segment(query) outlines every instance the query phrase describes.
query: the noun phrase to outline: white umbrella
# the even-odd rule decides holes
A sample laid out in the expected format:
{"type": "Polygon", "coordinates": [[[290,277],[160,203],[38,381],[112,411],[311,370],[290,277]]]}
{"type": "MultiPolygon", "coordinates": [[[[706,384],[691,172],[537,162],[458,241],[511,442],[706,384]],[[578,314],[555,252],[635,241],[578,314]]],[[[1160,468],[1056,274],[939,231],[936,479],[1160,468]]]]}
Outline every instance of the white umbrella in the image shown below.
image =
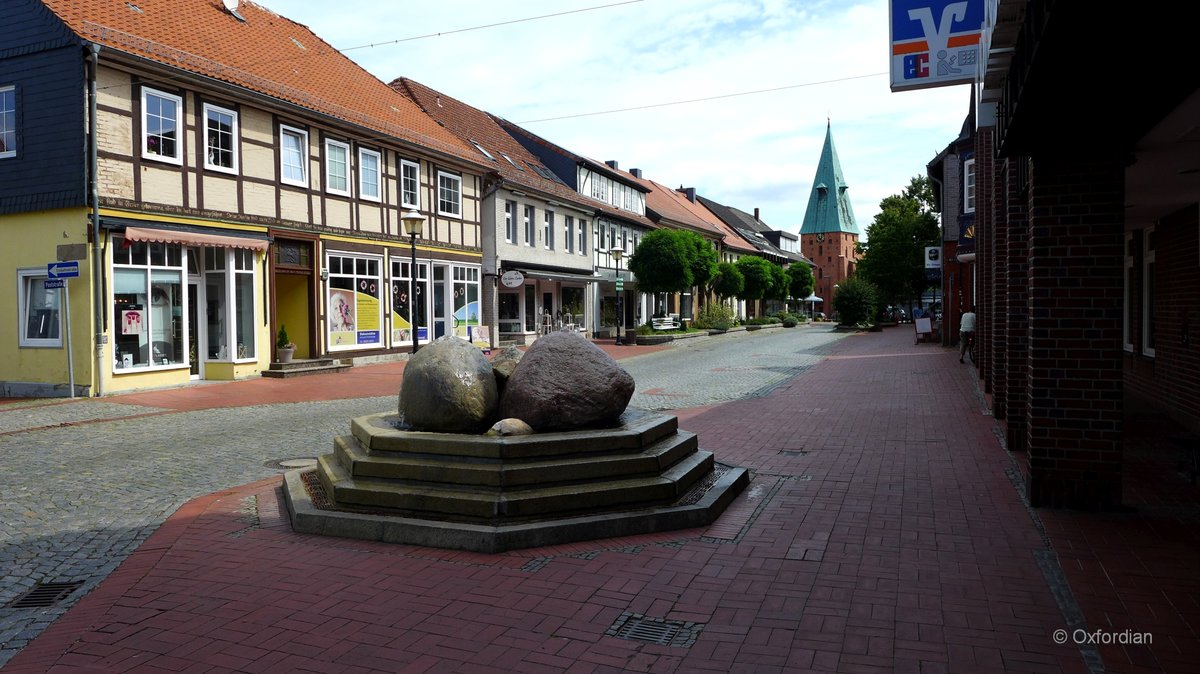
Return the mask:
{"type": "Polygon", "coordinates": [[[810,320],[815,319],[815,302],[823,302],[823,299],[815,295],[815,293],[802,300],[810,303],[810,320]]]}

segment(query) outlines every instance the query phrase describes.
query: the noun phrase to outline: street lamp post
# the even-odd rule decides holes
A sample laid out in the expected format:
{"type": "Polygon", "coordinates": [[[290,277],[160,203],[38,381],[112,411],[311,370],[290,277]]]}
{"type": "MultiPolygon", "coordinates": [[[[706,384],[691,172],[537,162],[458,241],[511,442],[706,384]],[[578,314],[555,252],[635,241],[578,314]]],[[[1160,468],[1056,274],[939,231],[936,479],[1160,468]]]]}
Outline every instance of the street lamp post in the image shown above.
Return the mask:
{"type": "Polygon", "coordinates": [[[409,210],[401,215],[405,232],[410,236],[411,258],[409,289],[409,317],[412,336],[412,355],[418,351],[418,330],[416,321],[417,309],[416,304],[417,300],[415,291],[417,271],[416,260],[416,238],[422,233],[424,217],[419,211],[409,210]]]}
{"type": "Polygon", "coordinates": [[[609,252],[613,259],[616,277],[617,313],[617,332],[615,342],[616,345],[623,345],[622,334],[621,330],[623,322],[622,298],[623,290],[619,264],[622,258],[624,252],[623,248],[612,248],[609,252]]]}

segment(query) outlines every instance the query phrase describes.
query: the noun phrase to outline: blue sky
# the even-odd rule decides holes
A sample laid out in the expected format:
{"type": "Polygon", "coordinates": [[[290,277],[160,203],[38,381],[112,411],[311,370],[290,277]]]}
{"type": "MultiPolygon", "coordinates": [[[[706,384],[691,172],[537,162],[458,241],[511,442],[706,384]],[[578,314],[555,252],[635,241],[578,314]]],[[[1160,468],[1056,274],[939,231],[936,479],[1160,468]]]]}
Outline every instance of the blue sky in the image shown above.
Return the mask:
{"type": "Polygon", "coordinates": [[[259,3],[308,27],[385,82],[403,75],[521,125],[573,151],[602,161],[616,159],[622,169],[641,168],[647,177],[667,186],[692,186],[711,199],[751,212],[760,207],[763,220],[776,229],[799,230],[829,118],[860,229],[865,232],[882,198],[899,192],[958,132],[970,105],[967,85],[891,94],[888,85],[888,0],[866,2],[759,0],[641,0],[593,10],[463,32],[449,31],[617,3],[622,0],[508,0],[502,3],[456,0],[432,2],[363,0],[263,0],[259,3]],[[590,113],[704,98],[714,100],[595,115],[590,113]],[[752,95],[728,95],[774,89],[752,95]]]}

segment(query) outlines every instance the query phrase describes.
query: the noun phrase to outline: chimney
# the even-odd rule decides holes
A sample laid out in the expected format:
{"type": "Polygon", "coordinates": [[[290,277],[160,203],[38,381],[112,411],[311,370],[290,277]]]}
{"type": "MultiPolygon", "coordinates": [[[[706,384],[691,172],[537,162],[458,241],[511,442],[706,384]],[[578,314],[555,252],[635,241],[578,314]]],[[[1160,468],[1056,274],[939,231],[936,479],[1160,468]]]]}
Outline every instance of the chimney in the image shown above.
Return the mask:
{"type": "Polygon", "coordinates": [[[629,168],[629,173],[635,177],[641,179],[643,176],[642,170],[638,168],[629,168]]]}
{"type": "Polygon", "coordinates": [[[696,201],[696,188],[692,187],[688,187],[686,188],[682,188],[683,193],[684,193],[690,202],[695,203],[696,201]]]}
{"type": "Polygon", "coordinates": [[[606,165],[615,170],[619,170],[618,164],[617,160],[609,160],[605,161],[606,165]]]}
{"type": "Polygon", "coordinates": [[[760,215],[760,211],[759,207],[755,207],[754,210],[754,218],[757,222],[761,222],[760,215]]]}

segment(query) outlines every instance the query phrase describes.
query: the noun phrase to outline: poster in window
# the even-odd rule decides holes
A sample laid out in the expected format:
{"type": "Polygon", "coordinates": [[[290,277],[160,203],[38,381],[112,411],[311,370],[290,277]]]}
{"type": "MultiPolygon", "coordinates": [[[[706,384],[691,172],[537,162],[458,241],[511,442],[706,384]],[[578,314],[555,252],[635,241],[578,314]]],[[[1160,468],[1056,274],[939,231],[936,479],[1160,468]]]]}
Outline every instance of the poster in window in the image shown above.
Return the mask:
{"type": "Polygon", "coordinates": [[[355,304],[353,291],[344,289],[331,289],[330,293],[329,314],[330,336],[331,346],[355,344],[356,340],[355,304]]]}
{"type": "Polygon", "coordinates": [[[408,319],[409,309],[409,300],[408,283],[404,281],[392,282],[392,338],[393,344],[400,344],[411,342],[412,335],[411,324],[408,319]]]}
{"type": "Polygon", "coordinates": [[[129,309],[121,311],[121,335],[139,335],[145,332],[144,312],[140,309],[129,309]]]}
{"type": "Polygon", "coordinates": [[[380,305],[378,287],[378,282],[373,279],[359,279],[356,297],[357,329],[356,344],[380,344],[380,305]]]}

